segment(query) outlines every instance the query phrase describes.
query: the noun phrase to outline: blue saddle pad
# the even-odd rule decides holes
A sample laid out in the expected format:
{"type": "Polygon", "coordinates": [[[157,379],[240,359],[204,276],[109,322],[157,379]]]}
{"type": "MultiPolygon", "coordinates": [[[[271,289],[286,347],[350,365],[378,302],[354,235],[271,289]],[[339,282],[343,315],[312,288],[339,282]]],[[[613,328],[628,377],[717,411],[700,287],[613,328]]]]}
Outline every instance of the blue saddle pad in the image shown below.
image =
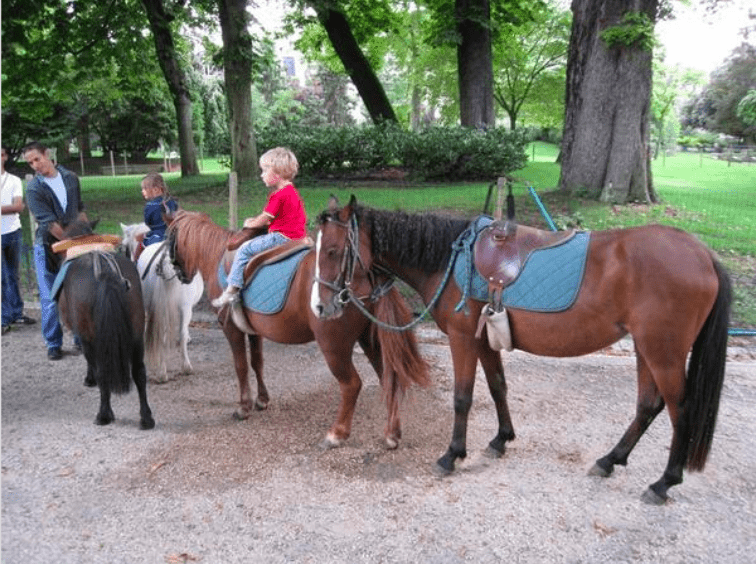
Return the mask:
{"type": "MultiPolygon", "coordinates": [[[[590,238],[590,231],[576,232],[574,237],[556,246],[533,251],[527,259],[518,276],[502,293],[502,302],[505,307],[541,312],[559,312],[570,308],[576,299],[582,283],[590,238]]],[[[469,283],[469,297],[479,301],[489,301],[488,283],[478,272],[474,265],[468,264],[472,259],[472,253],[460,252],[457,257],[454,267],[454,278],[461,291],[469,283]],[[469,281],[467,273],[471,273],[469,281]]],[[[482,229],[492,222],[489,218],[482,218],[475,227],[476,238],[482,229]]]]}
{"type": "Polygon", "coordinates": [[[51,289],[51,296],[53,300],[57,301],[61,290],[69,267],[72,261],[64,261],[59,271],[56,276],[51,289]]]}
{"type": "MultiPolygon", "coordinates": [[[[263,266],[256,271],[248,285],[242,291],[242,300],[246,308],[257,313],[266,314],[274,314],[280,312],[286,302],[294,276],[301,261],[310,249],[305,248],[300,251],[288,256],[277,262],[263,266]]],[[[222,259],[218,267],[218,280],[221,287],[225,289],[227,285],[227,277],[224,267],[224,263],[222,259]]]]}

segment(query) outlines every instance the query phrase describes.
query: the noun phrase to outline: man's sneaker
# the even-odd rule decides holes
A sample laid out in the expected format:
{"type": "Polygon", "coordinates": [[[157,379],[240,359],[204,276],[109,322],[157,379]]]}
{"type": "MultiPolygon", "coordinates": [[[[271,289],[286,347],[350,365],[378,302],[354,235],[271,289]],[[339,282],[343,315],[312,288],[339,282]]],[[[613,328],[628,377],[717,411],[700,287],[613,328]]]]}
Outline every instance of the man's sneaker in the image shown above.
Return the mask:
{"type": "Polygon", "coordinates": [[[11,326],[9,325],[2,325],[2,335],[4,335],[10,331],[11,330],[11,326]]]}
{"type": "Polygon", "coordinates": [[[230,292],[226,290],[217,298],[211,302],[213,306],[217,308],[221,308],[228,304],[234,304],[240,301],[240,292],[230,292]]]}
{"type": "Polygon", "coordinates": [[[21,316],[13,321],[14,324],[29,325],[35,324],[36,320],[25,315],[21,315],[21,316]]]}
{"type": "Polygon", "coordinates": [[[62,351],[60,347],[53,347],[48,349],[47,354],[48,359],[53,361],[62,359],[63,353],[62,355],[62,351]]]}

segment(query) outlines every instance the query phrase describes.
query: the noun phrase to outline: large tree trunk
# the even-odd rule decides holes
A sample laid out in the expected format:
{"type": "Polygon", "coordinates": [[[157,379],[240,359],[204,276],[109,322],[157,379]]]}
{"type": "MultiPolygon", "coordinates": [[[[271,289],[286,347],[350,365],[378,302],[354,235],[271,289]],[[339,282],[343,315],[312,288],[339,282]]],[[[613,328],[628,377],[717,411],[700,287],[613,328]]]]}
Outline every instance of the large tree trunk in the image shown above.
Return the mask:
{"type": "Polygon", "coordinates": [[[562,162],[560,189],[571,192],[586,190],[591,195],[605,201],[622,203],[630,201],[656,201],[656,196],[651,181],[648,156],[650,103],[652,72],[652,52],[636,44],[608,46],[599,34],[608,27],[617,25],[628,11],[642,12],[655,22],[658,0],[572,0],[573,24],[568,57],[564,133],[561,156],[562,162]]]}
{"type": "Polygon", "coordinates": [[[224,49],[224,78],[230,118],[231,154],[232,167],[237,173],[240,180],[248,180],[257,176],[257,151],[252,122],[252,101],[251,97],[252,79],[252,40],[248,30],[247,0],[218,0],[218,4],[224,49]]]}
{"type": "Polygon", "coordinates": [[[367,59],[363,53],[352,32],[350,25],[343,13],[327,7],[320,3],[311,4],[316,11],[319,20],[324,27],[336,53],[339,57],[365,105],[374,123],[386,121],[396,122],[397,118],[381,84],[367,59]]]}
{"type": "Polygon", "coordinates": [[[495,122],[495,113],[493,91],[492,49],[490,28],[482,23],[490,21],[490,7],[489,0],[456,0],[456,14],[461,41],[457,48],[458,70],[458,80],[460,99],[460,115],[461,125],[470,127],[493,126],[495,122]]]}
{"type": "Polygon", "coordinates": [[[182,177],[199,174],[196,150],[193,137],[192,114],[192,105],[190,93],[182,70],[179,65],[170,27],[170,23],[173,18],[166,13],[162,0],[141,0],[145,7],[155,43],[158,60],[169,88],[176,109],[182,177]]]}

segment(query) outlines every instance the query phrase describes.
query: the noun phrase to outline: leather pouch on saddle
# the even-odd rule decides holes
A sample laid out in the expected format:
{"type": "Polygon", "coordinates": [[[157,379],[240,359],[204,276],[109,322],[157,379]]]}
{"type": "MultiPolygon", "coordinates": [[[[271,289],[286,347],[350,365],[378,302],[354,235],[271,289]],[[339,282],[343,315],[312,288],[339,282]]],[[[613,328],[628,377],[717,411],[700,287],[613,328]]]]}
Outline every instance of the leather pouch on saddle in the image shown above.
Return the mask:
{"type": "Polygon", "coordinates": [[[574,236],[574,230],[559,232],[546,231],[519,225],[509,220],[499,220],[493,222],[481,232],[474,245],[474,263],[477,270],[488,283],[490,302],[482,310],[476,337],[480,338],[484,324],[491,349],[512,351],[513,347],[507,312],[502,303],[501,296],[504,289],[517,279],[529,256],[534,250],[551,247],[566,241],[574,236]]]}

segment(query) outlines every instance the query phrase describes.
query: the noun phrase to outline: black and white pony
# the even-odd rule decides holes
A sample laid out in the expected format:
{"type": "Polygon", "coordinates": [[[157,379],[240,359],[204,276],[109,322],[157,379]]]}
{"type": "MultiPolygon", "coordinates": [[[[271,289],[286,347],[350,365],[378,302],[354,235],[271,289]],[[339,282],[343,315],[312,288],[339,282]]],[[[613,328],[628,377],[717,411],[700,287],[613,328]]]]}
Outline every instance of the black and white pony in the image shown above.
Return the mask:
{"type": "MultiPolygon", "coordinates": [[[[155,380],[161,382],[167,381],[168,356],[172,348],[179,348],[181,355],[180,373],[192,373],[192,366],[188,356],[187,345],[190,339],[189,329],[194,307],[201,299],[204,289],[204,282],[199,274],[188,284],[183,284],[177,277],[164,243],[155,243],[144,248],[138,259],[137,266],[142,284],[146,316],[145,331],[145,349],[147,360],[154,370],[155,380]]],[[[137,237],[150,229],[143,223],[126,225],[121,224],[123,235],[122,245],[126,254],[133,260],[138,246],[137,237]]]]}

